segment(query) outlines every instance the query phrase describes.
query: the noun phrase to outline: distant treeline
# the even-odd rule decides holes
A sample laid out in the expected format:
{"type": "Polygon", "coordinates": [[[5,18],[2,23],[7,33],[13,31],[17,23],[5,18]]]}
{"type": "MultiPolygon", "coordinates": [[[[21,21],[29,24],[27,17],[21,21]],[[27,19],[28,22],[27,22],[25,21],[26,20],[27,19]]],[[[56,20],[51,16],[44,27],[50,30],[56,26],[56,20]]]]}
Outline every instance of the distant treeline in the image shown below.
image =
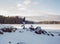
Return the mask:
{"type": "MultiPolygon", "coordinates": [[[[0,15],[0,24],[22,24],[23,22],[23,18],[18,16],[14,16],[10,17],[10,16],[7,17],[0,15]]],[[[28,24],[60,24],[60,21],[41,21],[37,22],[26,20],[25,23],[28,24]]]]}
{"type": "Polygon", "coordinates": [[[60,21],[39,21],[41,22],[37,22],[37,24],[60,24],[60,21]]]}
{"type": "MultiPolygon", "coordinates": [[[[23,18],[16,16],[9,17],[8,15],[8,17],[2,16],[0,16],[0,24],[22,24],[23,20],[23,18]]],[[[27,19],[25,23],[28,24],[34,24],[34,22],[32,21],[27,21],[27,19]]]]}

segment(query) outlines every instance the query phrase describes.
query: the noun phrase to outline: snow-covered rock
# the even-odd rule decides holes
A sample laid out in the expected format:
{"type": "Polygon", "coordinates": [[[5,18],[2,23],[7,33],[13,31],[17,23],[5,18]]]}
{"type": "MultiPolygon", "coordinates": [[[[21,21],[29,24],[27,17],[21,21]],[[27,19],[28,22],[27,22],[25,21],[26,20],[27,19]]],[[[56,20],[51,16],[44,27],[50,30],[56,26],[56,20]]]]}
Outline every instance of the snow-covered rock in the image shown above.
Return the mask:
{"type": "MultiPolygon", "coordinates": [[[[53,36],[55,37],[45,35],[43,34],[37,34],[33,32],[29,31],[29,28],[28,31],[26,29],[16,28],[18,29],[14,32],[10,33],[5,33],[2,35],[0,35],[0,44],[60,44],[60,36],[53,36]]],[[[50,35],[54,33],[48,32],[46,32],[50,35]]],[[[34,29],[34,31],[35,31],[35,30],[34,29]]]]}
{"type": "Polygon", "coordinates": [[[18,29],[14,27],[9,25],[1,25],[0,23],[0,34],[3,34],[3,32],[14,32],[18,29]]]}

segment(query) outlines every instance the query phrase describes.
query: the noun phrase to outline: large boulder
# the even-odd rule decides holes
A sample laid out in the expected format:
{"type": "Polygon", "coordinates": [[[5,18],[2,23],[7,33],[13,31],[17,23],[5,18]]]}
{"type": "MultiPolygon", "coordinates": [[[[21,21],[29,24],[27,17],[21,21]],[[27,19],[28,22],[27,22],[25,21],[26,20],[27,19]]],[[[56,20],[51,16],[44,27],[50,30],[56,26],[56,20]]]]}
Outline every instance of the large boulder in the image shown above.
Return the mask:
{"type": "Polygon", "coordinates": [[[4,32],[14,32],[18,29],[16,28],[2,28],[0,29],[4,32]]]}
{"type": "Polygon", "coordinates": [[[60,36],[60,34],[57,35],[60,36]]]}
{"type": "Polygon", "coordinates": [[[52,34],[50,35],[54,37],[54,34],[50,33],[52,34]]]}
{"type": "Polygon", "coordinates": [[[35,29],[31,24],[31,27],[29,27],[30,31],[35,31],[35,29]]]}
{"type": "Polygon", "coordinates": [[[2,34],[4,33],[0,31],[0,34],[2,34]]]}
{"type": "Polygon", "coordinates": [[[4,32],[12,32],[12,29],[8,28],[2,28],[1,30],[4,32]]]}
{"type": "Polygon", "coordinates": [[[35,29],[35,33],[38,34],[46,34],[47,32],[46,31],[41,29],[41,27],[36,27],[35,29]]]}

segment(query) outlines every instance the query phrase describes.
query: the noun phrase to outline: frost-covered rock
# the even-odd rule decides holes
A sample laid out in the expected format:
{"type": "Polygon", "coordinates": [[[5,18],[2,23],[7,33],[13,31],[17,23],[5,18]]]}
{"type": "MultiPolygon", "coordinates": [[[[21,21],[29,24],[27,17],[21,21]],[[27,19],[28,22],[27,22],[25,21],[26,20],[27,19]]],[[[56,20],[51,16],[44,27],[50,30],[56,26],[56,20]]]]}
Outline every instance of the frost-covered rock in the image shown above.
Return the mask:
{"type": "Polygon", "coordinates": [[[14,27],[9,25],[0,25],[0,32],[14,32],[18,29],[14,27]]]}
{"type": "Polygon", "coordinates": [[[54,37],[54,34],[50,32],[49,31],[49,35],[54,37]]]}
{"type": "Polygon", "coordinates": [[[4,32],[15,32],[16,30],[16,28],[1,28],[0,30],[2,30],[4,32]]]}
{"type": "Polygon", "coordinates": [[[60,34],[57,35],[60,36],[60,34]]]}
{"type": "Polygon", "coordinates": [[[35,29],[31,24],[31,27],[29,27],[30,31],[34,31],[35,29]]]}
{"type": "Polygon", "coordinates": [[[51,33],[51,36],[53,36],[55,35],[51,33]]]}
{"type": "Polygon", "coordinates": [[[0,31],[0,34],[2,34],[4,33],[0,31]]]}
{"type": "Polygon", "coordinates": [[[46,31],[41,29],[41,27],[36,27],[35,29],[35,33],[38,34],[46,34],[47,32],[46,31]]]}
{"type": "MultiPolygon", "coordinates": [[[[46,33],[46,36],[42,33],[42,35],[39,35],[32,32],[31,31],[27,31],[23,29],[17,29],[19,30],[15,30],[17,31],[13,33],[8,33],[4,34],[1,36],[0,37],[0,44],[59,44],[60,42],[60,36],[51,37],[51,32],[49,33],[48,31],[47,33],[44,31],[46,30],[42,30],[45,34],[46,33]],[[25,31],[23,33],[19,33],[19,31],[25,31]],[[47,36],[48,33],[49,36],[47,36]]],[[[33,31],[35,32],[37,30],[33,31]]]]}

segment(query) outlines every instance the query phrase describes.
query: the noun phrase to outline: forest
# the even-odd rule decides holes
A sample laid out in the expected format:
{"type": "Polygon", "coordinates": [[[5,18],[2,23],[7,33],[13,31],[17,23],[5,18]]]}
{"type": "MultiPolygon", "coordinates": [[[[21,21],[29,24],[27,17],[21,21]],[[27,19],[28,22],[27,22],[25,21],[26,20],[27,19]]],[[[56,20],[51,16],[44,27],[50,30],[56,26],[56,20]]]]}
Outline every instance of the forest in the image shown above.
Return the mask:
{"type": "MultiPolygon", "coordinates": [[[[23,22],[23,18],[16,16],[8,17],[10,16],[6,17],[1,15],[0,18],[0,24],[22,24],[23,22]]],[[[28,24],[34,24],[34,22],[32,21],[27,21],[26,19],[25,23],[28,24]]]]}
{"type": "MultiPolygon", "coordinates": [[[[0,15],[0,24],[22,24],[23,22],[23,18],[18,16],[8,16],[8,17],[0,15]]],[[[25,20],[25,23],[28,24],[60,24],[60,21],[42,21],[34,22],[34,19],[33,21],[25,20]]]]}

